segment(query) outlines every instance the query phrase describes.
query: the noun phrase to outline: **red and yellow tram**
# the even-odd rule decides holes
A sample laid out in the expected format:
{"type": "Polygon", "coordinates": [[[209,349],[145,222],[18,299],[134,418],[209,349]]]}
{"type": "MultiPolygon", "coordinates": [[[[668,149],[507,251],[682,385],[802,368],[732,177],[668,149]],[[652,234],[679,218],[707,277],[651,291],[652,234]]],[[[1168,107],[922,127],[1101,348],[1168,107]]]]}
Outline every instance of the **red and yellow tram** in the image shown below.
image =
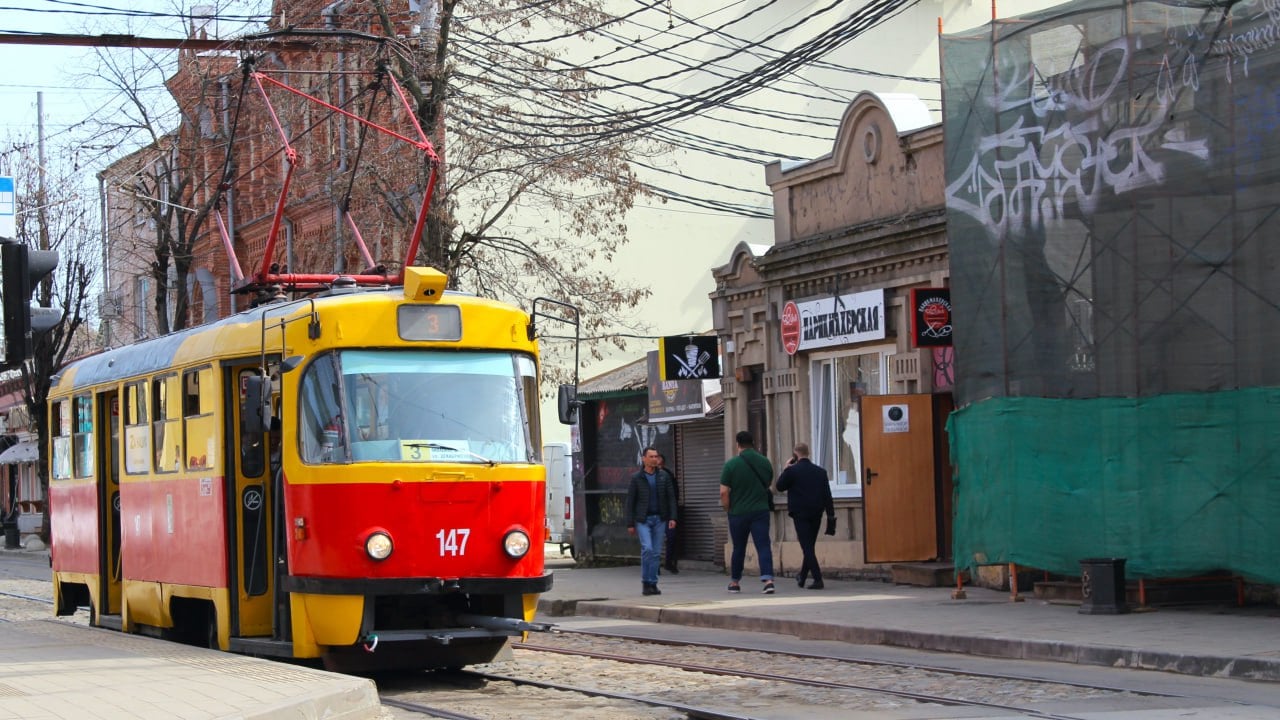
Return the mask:
{"type": "Polygon", "coordinates": [[[407,268],[403,288],[336,287],[306,299],[265,304],[218,322],[81,359],[60,372],[49,395],[51,432],[51,558],[58,613],[88,605],[93,625],[153,634],[251,654],[323,659],[331,668],[450,667],[490,661],[510,637],[532,629],[537,596],[552,585],[543,559],[544,471],[540,458],[538,347],[530,313],[493,301],[444,291],[444,277],[431,269],[407,268]]]}

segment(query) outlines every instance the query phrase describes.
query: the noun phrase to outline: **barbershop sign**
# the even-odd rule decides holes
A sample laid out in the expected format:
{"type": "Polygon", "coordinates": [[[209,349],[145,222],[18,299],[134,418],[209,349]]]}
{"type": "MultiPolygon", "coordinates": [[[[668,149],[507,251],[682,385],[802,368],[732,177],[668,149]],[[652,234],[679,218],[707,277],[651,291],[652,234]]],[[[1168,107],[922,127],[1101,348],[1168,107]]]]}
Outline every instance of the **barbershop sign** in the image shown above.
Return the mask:
{"type": "Polygon", "coordinates": [[[787,302],[781,321],[784,346],[789,354],[802,350],[857,343],[885,338],[884,290],[880,289],[803,302],[787,302]]]}

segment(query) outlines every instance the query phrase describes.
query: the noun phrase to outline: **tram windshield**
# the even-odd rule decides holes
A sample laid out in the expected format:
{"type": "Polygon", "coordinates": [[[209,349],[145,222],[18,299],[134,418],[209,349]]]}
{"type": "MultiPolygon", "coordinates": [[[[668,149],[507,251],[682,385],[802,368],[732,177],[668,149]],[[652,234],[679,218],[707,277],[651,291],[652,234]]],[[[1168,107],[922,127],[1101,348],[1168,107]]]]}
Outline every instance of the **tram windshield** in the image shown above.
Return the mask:
{"type": "Polygon", "coordinates": [[[535,362],[529,356],[504,352],[444,352],[415,350],[349,350],[322,355],[307,368],[300,385],[299,447],[304,462],[321,464],[359,462],[436,462],[465,463],[534,462],[537,437],[537,391],[535,362]]]}

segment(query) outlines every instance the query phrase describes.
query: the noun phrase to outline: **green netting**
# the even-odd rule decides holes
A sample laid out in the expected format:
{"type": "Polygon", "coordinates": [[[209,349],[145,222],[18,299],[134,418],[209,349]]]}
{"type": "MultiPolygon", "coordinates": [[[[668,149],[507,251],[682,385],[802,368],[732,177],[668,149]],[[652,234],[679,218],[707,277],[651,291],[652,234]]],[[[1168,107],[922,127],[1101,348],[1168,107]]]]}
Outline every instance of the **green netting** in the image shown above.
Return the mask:
{"type": "Polygon", "coordinates": [[[1070,400],[1031,398],[998,398],[971,405],[953,414],[949,423],[956,477],[955,559],[958,567],[1009,561],[1066,575],[1079,575],[1079,559],[1123,556],[1129,577],[1185,577],[1225,569],[1259,582],[1280,583],[1280,443],[1276,443],[1280,389],[1251,389],[1218,393],[1169,394],[1150,398],[1070,400]]]}

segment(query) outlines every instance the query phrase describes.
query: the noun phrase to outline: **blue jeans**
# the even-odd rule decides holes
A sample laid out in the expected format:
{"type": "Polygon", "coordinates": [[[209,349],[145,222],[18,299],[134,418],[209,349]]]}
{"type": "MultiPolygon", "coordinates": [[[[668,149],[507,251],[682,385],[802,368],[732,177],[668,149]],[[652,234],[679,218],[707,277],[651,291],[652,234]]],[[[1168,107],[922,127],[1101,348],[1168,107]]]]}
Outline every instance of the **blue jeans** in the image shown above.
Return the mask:
{"type": "Polygon", "coordinates": [[[641,562],[642,582],[653,584],[658,582],[660,562],[666,530],[666,525],[659,515],[651,514],[646,517],[644,522],[636,524],[635,529],[641,545],[641,562]]]}
{"type": "Polygon", "coordinates": [[[732,542],[731,563],[731,579],[736,583],[741,580],[745,558],[747,538],[749,534],[753,542],[758,556],[762,581],[773,579],[773,571],[771,545],[769,534],[770,512],[766,510],[742,515],[728,515],[728,521],[730,538],[732,542]]]}

